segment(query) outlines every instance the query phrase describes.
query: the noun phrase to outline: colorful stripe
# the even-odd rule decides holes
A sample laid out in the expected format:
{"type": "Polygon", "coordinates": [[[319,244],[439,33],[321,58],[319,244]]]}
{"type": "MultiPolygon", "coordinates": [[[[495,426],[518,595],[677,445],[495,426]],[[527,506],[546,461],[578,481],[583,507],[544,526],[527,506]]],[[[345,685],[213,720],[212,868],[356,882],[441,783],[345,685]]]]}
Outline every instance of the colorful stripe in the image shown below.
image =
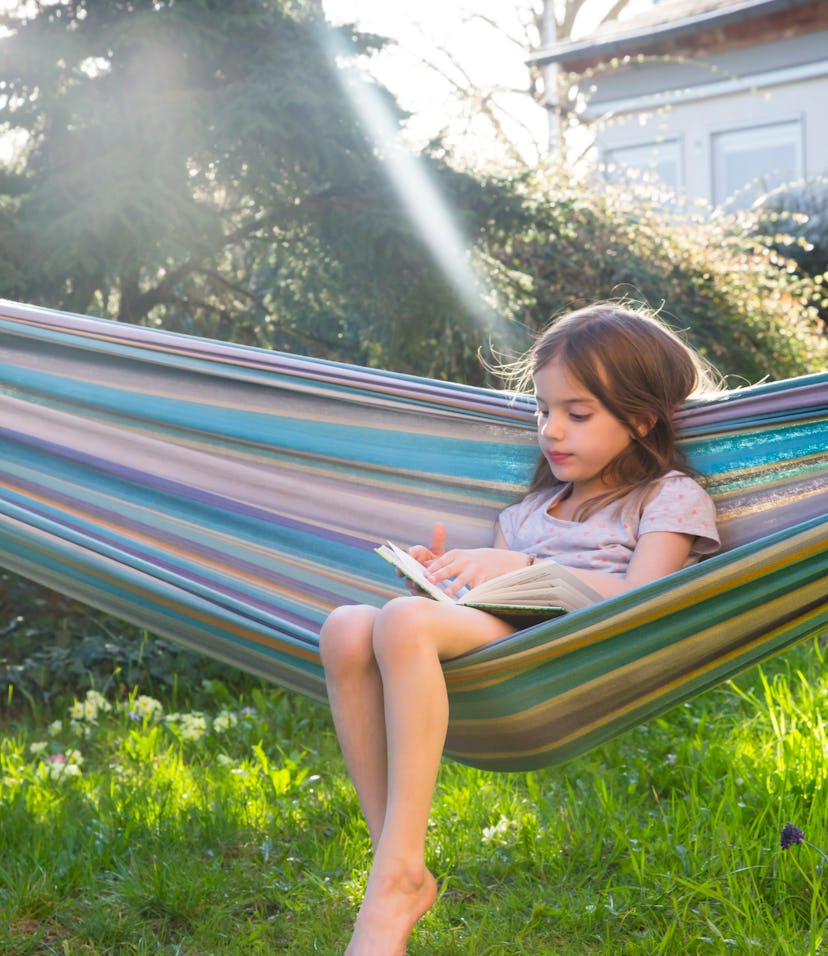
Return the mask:
{"type": "MultiPolygon", "coordinates": [[[[326,692],[317,650],[318,629],[330,609],[343,602],[381,603],[402,589],[372,548],[388,537],[405,544],[428,538],[434,519],[445,520],[453,546],[488,544],[497,512],[520,494],[536,457],[531,403],[499,392],[286,355],[0,301],[0,564],[227,662],[321,700],[326,692]]],[[[499,769],[520,769],[566,759],[826,627],[828,620],[826,517],[828,501],[828,374],[759,386],[683,409],[679,416],[686,450],[694,466],[710,478],[728,551],[664,581],[519,634],[446,665],[452,716],[447,753],[464,762],[499,769]]]]}

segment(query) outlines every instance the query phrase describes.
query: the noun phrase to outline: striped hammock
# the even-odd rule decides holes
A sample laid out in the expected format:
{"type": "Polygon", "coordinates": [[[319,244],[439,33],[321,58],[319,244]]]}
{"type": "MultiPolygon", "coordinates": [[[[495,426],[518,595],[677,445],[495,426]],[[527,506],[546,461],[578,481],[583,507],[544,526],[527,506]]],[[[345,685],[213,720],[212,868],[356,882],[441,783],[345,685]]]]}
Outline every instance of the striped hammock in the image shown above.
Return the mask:
{"type": "MultiPolygon", "coordinates": [[[[435,518],[445,519],[452,547],[489,544],[497,511],[520,495],[537,457],[531,404],[499,393],[226,344],[0,301],[0,565],[238,667],[320,700],[326,696],[316,636],[329,609],[346,601],[379,604],[403,589],[373,546],[389,537],[405,545],[428,538],[435,518]]],[[[692,463],[711,479],[727,551],[699,565],[609,601],[518,633],[445,665],[452,709],[447,754],[469,764],[492,769],[525,769],[564,760],[825,629],[828,619],[828,373],[756,387],[680,411],[684,447],[692,463]]]]}

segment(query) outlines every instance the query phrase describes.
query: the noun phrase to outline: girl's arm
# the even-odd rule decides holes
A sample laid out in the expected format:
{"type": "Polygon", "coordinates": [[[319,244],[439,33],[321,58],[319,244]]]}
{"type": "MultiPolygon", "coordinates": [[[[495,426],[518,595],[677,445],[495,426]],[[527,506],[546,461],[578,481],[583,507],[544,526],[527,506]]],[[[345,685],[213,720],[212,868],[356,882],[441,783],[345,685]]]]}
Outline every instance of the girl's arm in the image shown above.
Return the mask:
{"type": "Polygon", "coordinates": [[[672,532],[659,531],[645,533],[639,539],[624,578],[599,571],[574,568],[567,568],[570,572],[592,587],[604,597],[608,598],[661,578],[681,569],[687,561],[695,536],[672,532]]]}
{"type": "MultiPolygon", "coordinates": [[[[568,567],[569,571],[607,599],[668,575],[682,568],[690,553],[694,536],[673,532],[659,531],[645,533],[639,539],[624,577],[600,571],[568,567]]],[[[432,554],[427,566],[429,578],[436,583],[451,581],[447,589],[451,594],[465,586],[473,587],[485,581],[527,565],[529,560],[526,554],[509,550],[498,527],[493,548],[467,549],[455,549],[439,555],[432,554]]]]}

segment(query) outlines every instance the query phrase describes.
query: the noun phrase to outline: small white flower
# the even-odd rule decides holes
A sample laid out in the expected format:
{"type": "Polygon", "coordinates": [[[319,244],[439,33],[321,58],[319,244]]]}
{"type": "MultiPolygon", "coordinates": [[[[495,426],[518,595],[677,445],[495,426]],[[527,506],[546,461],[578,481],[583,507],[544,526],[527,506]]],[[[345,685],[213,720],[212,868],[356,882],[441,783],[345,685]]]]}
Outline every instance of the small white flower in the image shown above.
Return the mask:
{"type": "Polygon", "coordinates": [[[179,734],[183,740],[197,740],[204,736],[207,730],[207,721],[203,714],[199,713],[175,713],[167,716],[167,722],[177,726],[179,734]]]}
{"type": "Polygon", "coordinates": [[[238,723],[238,717],[234,712],[223,710],[216,716],[213,722],[213,728],[218,733],[222,733],[234,726],[238,723]]]}
{"type": "Polygon", "coordinates": [[[75,700],[69,710],[69,715],[72,720],[79,721],[84,721],[90,724],[96,723],[100,713],[111,712],[112,706],[100,692],[89,689],[83,701],[75,700]]]}
{"type": "Polygon", "coordinates": [[[185,715],[185,719],[181,722],[181,734],[183,739],[188,740],[197,740],[205,735],[207,728],[207,723],[205,718],[200,715],[185,715]]]}
{"type": "Polygon", "coordinates": [[[72,720],[70,723],[70,729],[74,735],[84,738],[89,738],[92,734],[92,728],[89,724],[76,720],[72,720]]]}
{"type": "Polygon", "coordinates": [[[81,773],[80,764],[83,758],[77,751],[69,751],[70,759],[64,754],[57,754],[46,757],[38,769],[38,775],[43,779],[61,780],[70,777],[78,777],[81,773]]]}
{"type": "Polygon", "coordinates": [[[147,720],[152,720],[160,718],[163,713],[163,706],[158,700],[146,695],[139,695],[133,703],[131,710],[141,718],[147,720]]]}
{"type": "Polygon", "coordinates": [[[49,726],[48,731],[51,736],[56,736],[61,733],[63,728],[63,724],[62,720],[54,720],[49,726]]]}
{"type": "Polygon", "coordinates": [[[484,844],[490,843],[497,838],[504,836],[513,823],[502,815],[494,827],[487,827],[483,829],[482,840],[484,844]]]}
{"type": "Polygon", "coordinates": [[[86,699],[87,704],[93,705],[98,710],[102,712],[109,712],[113,709],[109,701],[99,692],[91,689],[87,691],[86,699]]]}
{"type": "Polygon", "coordinates": [[[38,755],[42,753],[46,750],[48,746],[48,742],[34,742],[29,746],[30,753],[34,755],[38,755]]]}

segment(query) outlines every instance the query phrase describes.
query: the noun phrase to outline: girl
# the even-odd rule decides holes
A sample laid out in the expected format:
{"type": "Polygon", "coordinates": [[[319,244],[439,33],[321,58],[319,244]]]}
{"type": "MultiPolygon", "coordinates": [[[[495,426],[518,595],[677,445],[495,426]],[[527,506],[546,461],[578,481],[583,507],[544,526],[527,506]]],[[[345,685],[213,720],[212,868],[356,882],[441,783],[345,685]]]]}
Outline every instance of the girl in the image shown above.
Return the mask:
{"type": "MultiPolygon", "coordinates": [[[[431,547],[415,546],[410,553],[427,567],[429,577],[452,591],[479,583],[546,557],[565,565],[606,598],[672,573],[719,547],[713,503],[698,484],[682,472],[672,415],[685,398],[713,386],[702,360],[655,318],[613,304],[598,304],[564,316],[539,338],[523,365],[523,378],[533,378],[541,456],[526,498],[501,513],[491,548],[444,551],[445,530],[437,525],[431,547]]],[[[503,637],[515,630],[507,622],[479,610],[412,595],[393,599],[382,608],[346,605],[333,611],[322,628],[320,646],[332,712],[340,744],[371,838],[375,857],[346,956],[402,956],[414,924],[435,902],[438,885],[425,865],[425,832],[448,724],[448,699],[440,663],[503,637]]]]}

